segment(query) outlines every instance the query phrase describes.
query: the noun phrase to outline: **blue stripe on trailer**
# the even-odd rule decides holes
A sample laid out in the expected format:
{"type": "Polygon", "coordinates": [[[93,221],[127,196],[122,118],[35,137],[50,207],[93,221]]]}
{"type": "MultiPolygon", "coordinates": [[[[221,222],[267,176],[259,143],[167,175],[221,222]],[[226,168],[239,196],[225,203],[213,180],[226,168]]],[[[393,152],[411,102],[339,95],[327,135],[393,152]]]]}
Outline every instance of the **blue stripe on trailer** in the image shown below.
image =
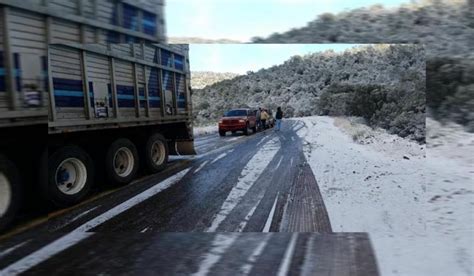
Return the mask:
{"type": "Polygon", "coordinates": [[[44,86],[44,90],[47,91],[49,90],[48,71],[48,61],[47,56],[42,56],[41,58],[42,66],[43,80],[44,86]]]}
{"type": "Polygon", "coordinates": [[[21,71],[20,60],[20,56],[18,53],[14,53],[13,56],[14,58],[15,80],[17,91],[21,92],[22,90],[22,84],[21,71]]]}
{"type": "MultiPolygon", "coordinates": [[[[59,78],[53,78],[53,91],[55,99],[55,103],[57,107],[84,107],[84,101],[83,80],[75,80],[59,78]]],[[[91,107],[94,107],[94,94],[92,82],[89,82],[89,95],[90,99],[91,107]]]]}
{"type": "MultiPolygon", "coordinates": [[[[54,95],[57,96],[76,97],[82,97],[84,96],[84,92],[82,90],[80,91],[62,90],[56,90],[55,88],[54,93],[54,95]]],[[[90,94],[91,97],[92,95],[92,93],[88,93],[90,94]]]]}
{"type": "Polygon", "coordinates": [[[175,54],[175,60],[174,58],[175,64],[175,68],[179,70],[184,70],[184,57],[180,55],[175,54]]]}
{"type": "Polygon", "coordinates": [[[133,30],[138,31],[138,9],[133,6],[132,6],[125,3],[122,4],[123,10],[123,27],[129,29],[133,30]]]}
{"type": "Polygon", "coordinates": [[[0,92],[6,90],[5,85],[5,77],[4,60],[3,51],[0,51],[0,92]]]}
{"type": "Polygon", "coordinates": [[[143,11],[142,25],[144,33],[151,35],[156,35],[156,15],[145,11],[143,11]]]}
{"type": "Polygon", "coordinates": [[[170,67],[172,66],[171,53],[170,51],[163,49],[161,49],[161,65],[170,67]]]}

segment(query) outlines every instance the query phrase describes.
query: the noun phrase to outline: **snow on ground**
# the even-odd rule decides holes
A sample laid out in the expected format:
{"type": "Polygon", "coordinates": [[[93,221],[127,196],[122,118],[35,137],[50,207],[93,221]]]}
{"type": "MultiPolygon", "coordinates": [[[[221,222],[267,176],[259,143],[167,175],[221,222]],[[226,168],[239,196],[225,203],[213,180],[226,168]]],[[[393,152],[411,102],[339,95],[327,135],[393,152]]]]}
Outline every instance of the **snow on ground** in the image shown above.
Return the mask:
{"type": "Polygon", "coordinates": [[[354,118],[315,117],[296,118],[307,126],[298,131],[298,135],[303,139],[305,155],[316,177],[328,211],[333,231],[338,232],[368,232],[372,241],[382,275],[471,275],[473,271],[474,218],[473,217],[474,205],[472,177],[474,173],[472,166],[473,157],[467,155],[474,150],[474,136],[451,126],[441,127],[428,119],[428,148],[415,142],[392,135],[380,129],[374,130],[360,123],[354,118]]]}
{"type": "Polygon", "coordinates": [[[195,127],[193,128],[193,132],[195,137],[197,136],[201,136],[209,134],[216,133],[218,132],[218,128],[217,124],[212,125],[199,127],[195,127]]]}

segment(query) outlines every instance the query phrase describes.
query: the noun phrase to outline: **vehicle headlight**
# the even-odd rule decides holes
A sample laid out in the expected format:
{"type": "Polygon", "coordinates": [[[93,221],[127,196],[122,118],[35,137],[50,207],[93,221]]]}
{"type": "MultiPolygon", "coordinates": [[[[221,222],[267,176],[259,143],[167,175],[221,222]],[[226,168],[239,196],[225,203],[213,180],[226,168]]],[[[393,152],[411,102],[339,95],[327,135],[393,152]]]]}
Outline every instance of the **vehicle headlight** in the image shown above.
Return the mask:
{"type": "Polygon", "coordinates": [[[238,121],[241,123],[245,123],[245,120],[241,119],[238,121]]]}
{"type": "Polygon", "coordinates": [[[222,124],[223,122],[223,120],[221,118],[219,121],[219,124],[222,124]]]}

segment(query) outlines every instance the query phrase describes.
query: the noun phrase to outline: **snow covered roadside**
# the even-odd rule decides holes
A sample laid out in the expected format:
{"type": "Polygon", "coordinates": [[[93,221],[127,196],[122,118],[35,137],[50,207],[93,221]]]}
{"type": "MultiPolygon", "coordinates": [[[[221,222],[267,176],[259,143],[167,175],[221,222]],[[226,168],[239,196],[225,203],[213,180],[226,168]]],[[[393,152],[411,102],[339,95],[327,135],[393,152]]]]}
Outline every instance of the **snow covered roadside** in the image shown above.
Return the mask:
{"type": "Polygon", "coordinates": [[[195,127],[193,128],[193,132],[195,137],[201,136],[209,134],[216,133],[218,132],[218,129],[217,124],[215,124],[213,125],[206,126],[200,127],[195,127]]]}
{"type": "Polygon", "coordinates": [[[472,160],[467,157],[474,147],[474,135],[449,136],[455,140],[462,136],[462,149],[457,154],[448,148],[453,144],[438,140],[438,146],[432,148],[429,131],[428,138],[428,151],[423,145],[389,134],[382,130],[374,130],[351,119],[323,117],[316,116],[295,119],[304,122],[306,127],[298,131],[298,135],[303,139],[305,155],[316,177],[328,211],[333,231],[338,232],[368,232],[371,238],[382,275],[468,275],[472,274],[474,231],[473,217],[474,205],[472,179],[474,169],[468,167],[472,160]]]}

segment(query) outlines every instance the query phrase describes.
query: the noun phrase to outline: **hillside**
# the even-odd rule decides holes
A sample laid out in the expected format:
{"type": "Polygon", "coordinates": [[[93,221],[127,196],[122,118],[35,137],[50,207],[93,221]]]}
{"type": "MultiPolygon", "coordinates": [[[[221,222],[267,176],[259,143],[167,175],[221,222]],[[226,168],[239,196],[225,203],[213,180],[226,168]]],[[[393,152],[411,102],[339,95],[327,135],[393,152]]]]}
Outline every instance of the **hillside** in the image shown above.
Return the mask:
{"type": "Polygon", "coordinates": [[[191,87],[194,89],[201,89],[205,87],[221,81],[234,78],[240,75],[233,73],[221,73],[211,72],[199,71],[195,71],[191,73],[191,87]]]}
{"type": "Polygon", "coordinates": [[[295,56],[280,65],[215,83],[202,89],[195,89],[193,95],[194,109],[197,126],[215,122],[225,110],[239,106],[262,106],[275,110],[277,106],[281,106],[287,117],[318,115],[354,115],[364,117],[369,124],[386,128],[391,132],[420,141],[424,141],[425,56],[423,47],[415,45],[376,45],[355,47],[340,54],[330,51],[302,56],[295,56]]]}
{"type": "Polygon", "coordinates": [[[450,120],[466,126],[469,131],[474,131],[474,68],[474,4],[472,0],[427,0],[414,2],[394,9],[387,9],[380,5],[352,10],[337,14],[323,14],[303,28],[293,29],[287,32],[273,34],[266,38],[253,38],[256,43],[403,43],[421,43],[426,46],[427,62],[427,106],[431,109],[431,113],[437,120],[450,120]]]}

